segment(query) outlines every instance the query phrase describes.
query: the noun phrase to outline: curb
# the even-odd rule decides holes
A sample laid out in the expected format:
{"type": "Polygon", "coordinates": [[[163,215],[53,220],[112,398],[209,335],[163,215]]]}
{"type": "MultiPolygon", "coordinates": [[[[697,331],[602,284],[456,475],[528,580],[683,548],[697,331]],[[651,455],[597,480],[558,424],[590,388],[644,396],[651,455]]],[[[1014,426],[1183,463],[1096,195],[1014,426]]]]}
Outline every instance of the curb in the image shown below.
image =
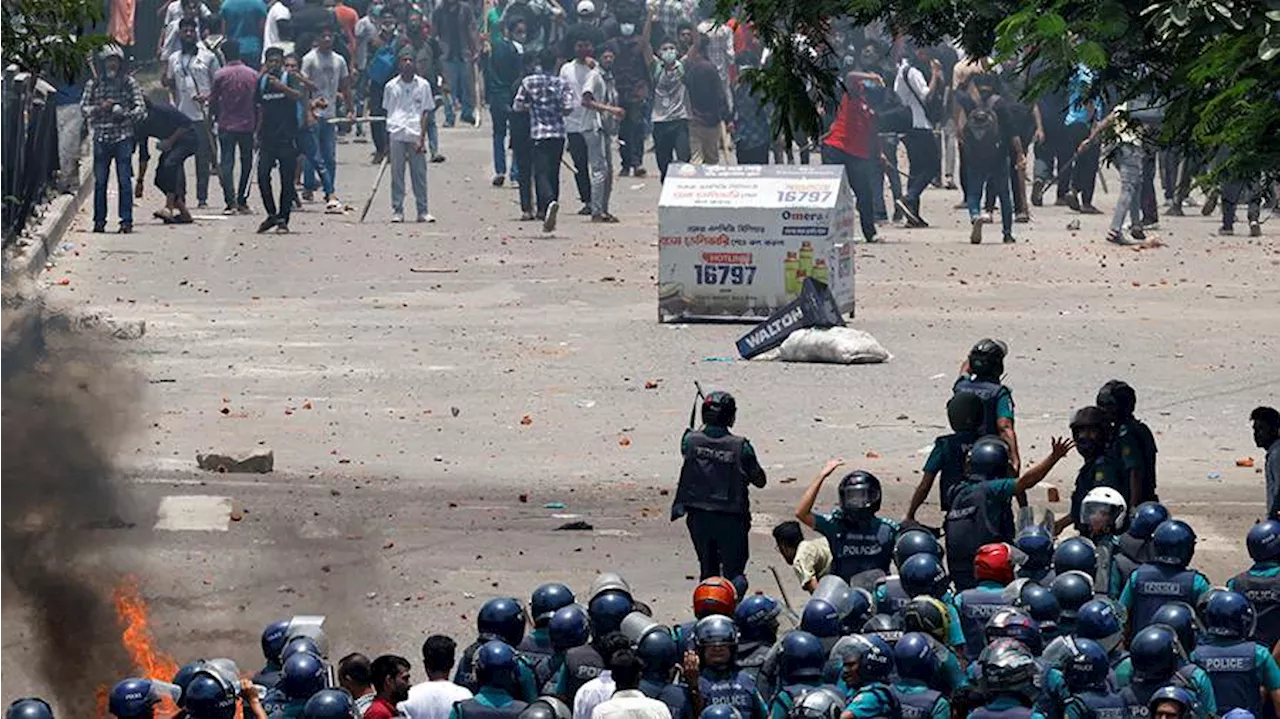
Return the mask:
{"type": "Polygon", "coordinates": [[[45,207],[39,223],[31,232],[30,236],[16,240],[11,248],[5,250],[3,262],[3,273],[6,277],[17,274],[33,277],[43,270],[47,261],[52,257],[58,244],[62,239],[79,209],[93,189],[92,154],[82,151],[78,186],[74,193],[64,193],[57,196],[45,207]]]}

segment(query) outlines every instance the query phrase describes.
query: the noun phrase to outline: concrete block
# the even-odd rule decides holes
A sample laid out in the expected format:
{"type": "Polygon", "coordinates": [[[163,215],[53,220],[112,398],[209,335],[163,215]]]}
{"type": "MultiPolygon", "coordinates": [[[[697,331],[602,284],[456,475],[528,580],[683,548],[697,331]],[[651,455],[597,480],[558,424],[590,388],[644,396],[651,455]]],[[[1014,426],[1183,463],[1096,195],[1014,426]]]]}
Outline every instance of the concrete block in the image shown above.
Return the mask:
{"type": "Polygon", "coordinates": [[[248,453],[215,453],[203,454],[197,453],[196,458],[197,465],[202,469],[207,471],[231,473],[269,473],[273,471],[274,463],[274,455],[271,449],[259,449],[248,453]]]}

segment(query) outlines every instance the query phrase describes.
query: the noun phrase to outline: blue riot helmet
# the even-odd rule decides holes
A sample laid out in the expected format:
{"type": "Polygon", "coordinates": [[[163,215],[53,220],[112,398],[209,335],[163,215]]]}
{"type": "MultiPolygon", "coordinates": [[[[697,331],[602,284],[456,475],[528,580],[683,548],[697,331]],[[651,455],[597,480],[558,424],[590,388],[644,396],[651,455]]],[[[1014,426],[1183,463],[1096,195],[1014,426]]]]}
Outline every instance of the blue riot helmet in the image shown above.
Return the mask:
{"type": "Polygon", "coordinates": [[[789,633],[782,638],[777,656],[779,673],[784,684],[798,683],[802,680],[813,680],[821,678],[827,655],[820,639],[811,633],[801,630],[797,630],[789,633]]]}
{"type": "Polygon", "coordinates": [[[1093,598],[1093,587],[1092,576],[1080,571],[1073,570],[1055,577],[1050,588],[1060,607],[1060,620],[1074,621],[1081,606],[1093,598]]]}
{"type": "Polygon", "coordinates": [[[590,639],[591,625],[586,611],[579,605],[573,604],[555,611],[548,623],[548,634],[552,647],[557,651],[564,651],[571,648],[587,644],[590,639]]]}
{"type": "Polygon", "coordinates": [[[575,599],[574,594],[566,585],[558,583],[548,583],[538,587],[532,592],[530,610],[535,627],[545,627],[554,613],[560,609],[574,603],[575,599]]]}
{"type": "MultiPolygon", "coordinates": [[[[183,708],[190,719],[233,719],[236,713],[237,695],[237,688],[215,670],[201,669],[192,677],[183,693],[183,708]]],[[[323,668],[321,668],[320,678],[322,683],[316,689],[323,687],[323,668]]],[[[316,664],[321,663],[315,657],[316,664]]]]}
{"type": "Polygon", "coordinates": [[[1102,688],[1106,686],[1110,669],[1110,664],[1107,651],[1099,644],[1093,640],[1077,637],[1072,640],[1070,648],[1060,667],[1069,689],[1074,693],[1102,688]]]}
{"type": "Polygon", "coordinates": [[[976,441],[970,448],[966,459],[967,473],[969,477],[981,480],[991,480],[1007,478],[1011,474],[1009,446],[1002,440],[994,436],[985,436],[976,441]]]}
{"type": "Polygon", "coordinates": [[[1161,523],[1156,529],[1152,537],[1153,562],[1184,569],[1189,565],[1193,556],[1197,537],[1193,529],[1186,523],[1172,518],[1161,523]]]}
{"type": "Polygon", "coordinates": [[[1147,707],[1150,716],[1157,716],[1156,708],[1162,703],[1173,702],[1179,705],[1181,709],[1180,716],[1184,719],[1188,719],[1199,715],[1198,709],[1199,705],[1195,695],[1186,688],[1171,685],[1159,688],[1150,697],[1147,707]]]}
{"type": "Polygon", "coordinates": [[[835,606],[825,600],[817,599],[811,599],[805,604],[801,614],[800,629],[813,635],[822,638],[836,637],[841,636],[842,628],[842,618],[835,606]]]}
{"type": "Polygon", "coordinates": [[[1121,615],[1121,609],[1113,601],[1102,599],[1093,599],[1081,606],[1077,613],[1075,631],[1078,637],[1095,641],[1108,653],[1115,650],[1122,640],[1124,631],[1124,622],[1121,615]]]}
{"type": "Polygon", "coordinates": [[[353,719],[355,715],[355,702],[349,693],[341,689],[325,689],[316,693],[307,700],[302,710],[302,719],[353,719]]]}
{"type": "Polygon", "coordinates": [[[1097,563],[1096,550],[1093,542],[1083,537],[1072,537],[1062,542],[1053,553],[1053,567],[1056,574],[1061,574],[1073,570],[1083,572],[1091,577],[1096,575],[1097,563]]]}
{"type": "Polygon", "coordinates": [[[1026,557],[1022,565],[1023,570],[1038,571],[1050,568],[1054,553],[1054,540],[1052,536],[1043,526],[1034,524],[1026,527],[1017,534],[1014,544],[1026,557]]]}
{"type": "Polygon", "coordinates": [[[853,641],[851,650],[845,654],[845,663],[851,658],[857,659],[858,679],[863,682],[887,682],[893,674],[894,669],[893,650],[887,642],[879,636],[854,634],[850,637],[853,641]]]}
{"type": "Polygon", "coordinates": [[[1201,628],[1194,609],[1188,603],[1174,601],[1163,604],[1152,617],[1151,624],[1163,624],[1173,628],[1177,634],[1180,643],[1185,652],[1190,653],[1195,649],[1198,634],[1201,628]]]}
{"type": "Polygon", "coordinates": [[[847,634],[859,631],[871,614],[874,606],[874,599],[870,592],[860,587],[851,589],[848,600],[848,611],[842,619],[842,633],[847,634]]]}
{"type": "Polygon", "coordinates": [[[183,704],[182,697],[186,692],[187,686],[194,675],[204,664],[204,660],[196,660],[182,665],[172,678],[172,683],[179,688],[179,698],[178,703],[180,707],[183,704]]]}
{"type": "Polygon", "coordinates": [[[741,641],[771,641],[776,637],[778,626],[778,617],[782,609],[777,601],[766,595],[750,595],[741,601],[735,609],[733,618],[739,629],[741,641]]]}
{"type": "Polygon", "coordinates": [[[39,698],[21,698],[12,702],[6,710],[4,719],[53,719],[54,715],[50,706],[47,702],[39,698]]]}
{"type": "Polygon", "coordinates": [[[929,554],[918,554],[909,558],[900,569],[899,575],[901,586],[908,596],[914,597],[924,595],[939,597],[944,594],[948,583],[948,578],[945,570],[939,558],[929,554]]]}
{"type": "Polygon", "coordinates": [[[1043,650],[1043,639],[1040,628],[1033,619],[1021,611],[1011,608],[1005,608],[997,611],[987,622],[984,629],[984,636],[989,643],[1000,638],[1012,639],[1025,645],[1033,654],[1038,656],[1043,650]]]}
{"type": "Polygon", "coordinates": [[[483,604],[477,615],[477,630],[482,637],[490,637],[499,639],[513,646],[517,645],[523,640],[526,621],[523,609],[517,599],[505,597],[491,598],[483,604]]]}
{"type": "Polygon", "coordinates": [[[1151,624],[1137,632],[1130,642],[1129,649],[1135,679],[1141,681],[1156,682],[1165,680],[1175,672],[1186,656],[1174,629],[1166,625],[1158,624],[1151,624]]]}
{"type": "Polygon", "coordinates": [[[475,673],[476,679],[480,686],[503,686],[510,681],[517,669],[517,653],[510,645],[500,641],[489,641],[480,647],[475,654],[475,673]]]}
{"type": "Polygon", "coordinates": [[[1168,509],[1158,502],[1148,501],[1140,504],[1135,508],[1133,517],[1127,530],[1127,534],[1137,539],[1144,540],[1151,539],[1156,528],[1171,517],[1168,509]]]}
{"type": "Polygon", "coordinates": [[[893,552],[895,565],[900,571],[903,564],[912,556],[923,553],[930,554],[939,558],[943,558],[943,547],[932,533],[923,529],[913,528],[904,530],[899,534],[895,543],[893,552]]]}
{"type": "Polygon", "coordinates": [[[644,665],[644,676],[651,678],[656,678],[665,683],[670,679],[672,670],[681,660],[681,651],[675,640],[668,631],[649,631],[637,643],[635,653],[644,665]]]}
{"type": "Polygon", "coordinates": [[[1056,633],[1061,610],[1056,598],[1050,590],[1034,582],[1027,582],[1023,586],[1014,606],[1024,611],[1034,620],[1038,623],[1042,633],[1056,633]]]}
{"type": "Polygon", "coordinates": [[[606,591],[591,599],[588,608],[592,631],[594,637],[600,637],[619,629],[623,620],[634,608],[634,604],[630,596],[619,591],[606,591]]]}
{"type": "Polygon", "coordinates": [[[970,351],[967,359],[968,371],[977,378],[994,382],[999,382],[1004,372],[1004,360],[1007,355],[1008,350],[1006,342],[989,338],[984,338],[975,344],[970,351]]]}
{"type": "Polygon", "coordinates": [[[924,633],[910,632],[901,637],[893,647],[893,655],[898,674],[901,678],[930,684],[934,683],[941,666],[930,637],[924,633]]]}
{"type": "Polygon", "coordinates": [[[699,715],[698,719],[743,719],[742,715],[736,708],[729,704],[708,704],[699,715]]]}
{"type": "Polygon", "coordinates": [[[1246,542],[1248,553],[1255,562],[1274,561],[1280,558],[1280,521],[1274,520],[1267,520],[1256,524],[1248,532],[1246,542]]]}
{"type": "Polygon", "coordinates": [[[277,620],[267,625],[264,629],[261,636],[261,646],[264,657],[268,662],[279,662],[287,638],[290,620],[277,620]]]}
{"type": "Polygon", "coordinates": [[[321,658],[323,655],[319,646],[312,638],[304,636],[299,636],[288,640],[281,651],[280,661],[282,665],[288,658],[297,653],[308,653],[321,658]]]}
{"type": "Polygon", "coordinates": [[[151,708],[167,693],[174,697],[178,691],[176,686],[153,681],[143,678],[127,678],[114,685],[108,696],[108,709],[111,714],[120,719],[127,719],[150,716],[151,708]]]}
{"type": "Polygon", "coordinates": [[[306,652],[297,652],[289,657],[283,664],[281,679],[278,687],[289,700],[303,700],[325,687],[327,671],[324,662],[319,656],[306,652]]]}
{"type": "Polygon", "coordinates": [[[1205,633],[1211,636],[1233,640],[1244,640],[1253,636],[1256,624],[1256,611],[1248,599],[1242,594],[1232,591],[1216,591],[1209,599],[1204,608],[1203,616],[1205,633]]]}

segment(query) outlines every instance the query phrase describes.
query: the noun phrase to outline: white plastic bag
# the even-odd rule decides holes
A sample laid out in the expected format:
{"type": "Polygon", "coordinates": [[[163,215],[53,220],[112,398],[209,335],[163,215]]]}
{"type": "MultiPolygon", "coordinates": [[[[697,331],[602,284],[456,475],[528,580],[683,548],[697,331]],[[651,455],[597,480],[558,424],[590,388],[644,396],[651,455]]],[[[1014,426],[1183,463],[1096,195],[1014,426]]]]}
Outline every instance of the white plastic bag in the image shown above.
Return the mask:
{"type": "Polygon", "coordinates": [[[881,363],[892,357],[870,333],[848,327],[827,328],[808,328],[795,331],[781,345],[778,359],[790,362],[806,362],[848,364],[881,363]]]}

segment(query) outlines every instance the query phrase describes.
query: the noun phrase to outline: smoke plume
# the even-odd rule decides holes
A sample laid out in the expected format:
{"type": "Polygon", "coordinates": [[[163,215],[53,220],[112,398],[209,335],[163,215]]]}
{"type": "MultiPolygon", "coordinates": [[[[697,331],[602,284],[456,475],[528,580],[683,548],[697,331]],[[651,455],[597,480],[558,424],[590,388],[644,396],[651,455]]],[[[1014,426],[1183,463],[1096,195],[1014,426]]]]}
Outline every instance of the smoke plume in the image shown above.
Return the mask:
{"type": "Polygon", "coordinates": [[[52,693],[48,698],[64,716],[93,716],[95,689],[129,674],[129,662],[122,648],[110,592],[116,578],[103,561],[104,528],[116,521],[117,493],[114,486],[112,462],[121,441],[130,428],[141,386],[138,376],[125,367],[109,336],[76,318],[54,311],[37,298],[7,292],[4,298],[2,382],[2,487],[4,600],[27,617],[27,646],[34,652],[33,672],[52,693]]]}

